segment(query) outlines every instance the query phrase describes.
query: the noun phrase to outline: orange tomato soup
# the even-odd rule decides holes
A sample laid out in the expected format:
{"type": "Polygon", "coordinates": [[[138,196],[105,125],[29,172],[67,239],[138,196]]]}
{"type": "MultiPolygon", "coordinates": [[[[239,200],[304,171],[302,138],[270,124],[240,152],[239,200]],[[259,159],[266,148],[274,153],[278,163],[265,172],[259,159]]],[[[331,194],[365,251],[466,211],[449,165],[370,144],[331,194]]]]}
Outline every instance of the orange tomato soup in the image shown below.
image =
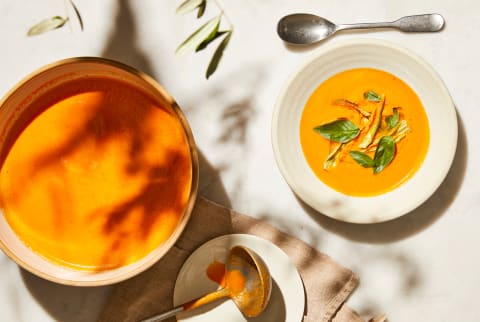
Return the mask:
{"type": "Polygon", "coordinates": [[[139,89],[123,82],[107,78],[89,78],[70,81],[51,90],[34,101],[26,110],[32,113],[23,115],[24,123],[3,153],[0,175],[0,194],[4,215],[12,228],[28,247],[49,260],[70,267],[87,270],[105,270],[129,264],[145,256],[168,239],[181,219],[189,199],[192,182],[192,162],[186,135],[177,115],[169,108],[163,106],[139,89]]]}
{"type": "MultiPolygon", "coordinates": [[[[317,177],[327,185],[336,190],[347,195],[356,196],[374,196],[390,191],[408,180],[418,170],[426,155],[429,144],[429,125],[426,113],[420,100],[416,94],[405,82],[393,75],[384,71],[374,69],[360,68],[345,71],[335,75],[324,82],[312,93],[305,106],[300,123],[300,139],[303,152],[307,162],[317,177]],[[342,154],[335,167],[324,169],[324,163],[332,147],[333,143],[316,132],[314,128],[341,118],[348,119],[362,128],[362,115],[353,109],[333,104],[337,99],[346,99],[362,106],[372,112],[371,106],[364,97],[364,93],[371,90],[382,95],[386,98],[382,116],[393,115],[393,108],[397,106],[401,117],[407,121],[410,130],[406,136],[396,144],[396,151],[395,156],[391,163],[381,172],[374,174],[371,168],[364,168],[352,159],[348,153],[342,154]]],[[[387,132],[385,120],[383,120],[378,131],[387,132]]],[[[359,142],[365,135],[365,129],[359,133],[359,142]]],[[[353,148],[357,150],[358,143],[354,143],[353,148]]]]}

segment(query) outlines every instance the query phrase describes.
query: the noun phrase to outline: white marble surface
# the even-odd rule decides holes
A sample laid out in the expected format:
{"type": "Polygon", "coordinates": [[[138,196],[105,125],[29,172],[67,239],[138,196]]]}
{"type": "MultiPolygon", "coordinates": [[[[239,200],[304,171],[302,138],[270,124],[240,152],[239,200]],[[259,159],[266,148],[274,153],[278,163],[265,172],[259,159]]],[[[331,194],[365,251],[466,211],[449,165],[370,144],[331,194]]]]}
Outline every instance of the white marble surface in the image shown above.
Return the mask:
{"type": "MultiPolygon", "coordinates": [[[[368,0],[318,1],[298,0],[219,0],[236,30],[218,71],[207,82],[203,76],[212,50],[177,58],[174,54],[175,47],[200,23],[192,16],[176,16],[175,9],[180,1],[166,0],[75,0],[86,25],[82,33],[75,21],[61,29],[36,37],[26,37],[26,32],[31,25],[48,16],[65,15],[64,0],[0,0],[0,6],[0,95],[4,95],[16,82],[38,67],[62,58],[77,56],[101,56],[119,60],[151,74],[172,94],[183,108],[191,124],[202,158],[201,190],[204,195],[237,210],[265,220],[303,239],[359,274],[362,283],[347,302],[365,317],[384,311],[391,322],[414,321],[480,321],[480,308],[474,304],[478,292],[480,260],[478,253],[480,218],[480,166],[480,152],[475,151],[480,132],[480,92],[477,87],[480,70],[480,45],[478,41],[480,2],[472,0],[368,0]],[[337,222],[312,211],[295,198],[277,169],[270,144],[270,122],[274,103],[280,87],[294,68],[318,46],[298,50],[286,47],[275,34],[276,22],[282,15],[295,12],[314,12],[341,23],[396,19],[404,15],[434,12],[442,13],[447,21],[446,29],[436,34],[406,34],[393,31],[343,33],[327,42],[331,43],[354,37],[380,38],[400,43],[426,59],[438,72],[451,92],[459,117],[459,137],[457,153],[448,177],[435,194],[420,208],[394,221],[373,225],[356,225],[337,222]]],[[[94,321],[110,288],[73,288],[47,282],[24,271],[0,253],[0,321],[94,321]]],[[[216,12],[211,8],[205,16],[213,16],[216,12]]]]}

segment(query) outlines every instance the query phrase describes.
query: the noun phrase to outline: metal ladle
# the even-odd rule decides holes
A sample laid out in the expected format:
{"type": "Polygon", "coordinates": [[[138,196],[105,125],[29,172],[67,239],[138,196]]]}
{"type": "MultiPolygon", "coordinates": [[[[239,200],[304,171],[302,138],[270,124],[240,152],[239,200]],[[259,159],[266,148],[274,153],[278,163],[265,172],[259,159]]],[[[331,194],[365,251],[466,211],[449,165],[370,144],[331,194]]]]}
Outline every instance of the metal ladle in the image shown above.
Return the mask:
{"type": "Polygon", "coordinates": [[[277,27],[277,32],[281,39],[288,43],[297,44],[311,44],[327,38],[339,31],[353,29],[390,28],[394,28],[406,32],[433,32],[440,31],[444,26],[445,22],[443,17],[439,14],[427,14],[406,16],[392,22],[367,23],[347,24],[335,24],[326,19],[312,14],[298,13],[285,16],[279,20],[277,27]]]}
{"type": "Polygon", "coordinates": [[[247,247],[239,246],[235,246],[229,251],[226,263],[225,279],[225,287],[179,306],[169,311],[146,319],[139,322],[153,322],[162,321],[184,311],[188,311],[220,299],[227,298],[232,299],[243,315],[249,318],[258,316],[263,312],[268,303],[270,297],[272,286],[271,276],[267,267],[263,260],[254,252],[247,247]],[[240,272],[246,280],[243,289],[239,290],[235,287],[232,287],[231,273],[234,270],[240,272]]]}

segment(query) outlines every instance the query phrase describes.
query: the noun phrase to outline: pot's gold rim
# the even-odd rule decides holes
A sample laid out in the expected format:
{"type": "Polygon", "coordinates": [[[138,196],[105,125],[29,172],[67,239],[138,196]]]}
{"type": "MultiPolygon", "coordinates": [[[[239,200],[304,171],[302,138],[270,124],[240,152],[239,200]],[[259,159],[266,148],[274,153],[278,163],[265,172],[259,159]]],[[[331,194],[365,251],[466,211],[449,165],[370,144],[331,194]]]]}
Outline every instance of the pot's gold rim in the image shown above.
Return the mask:
{"type": "MultiPolygon", "coordinates": [[[[142,265],[132,270],[129,270],[116,274],[109,278],[84,280],[76,280],[55,276],[44,272],[34,267],[28,263],[22,260],[0,239],[0,249],[17,264],[28,271],[47,280],[66,285],[91,287],[89,286],[102,286],[117,283],[137,275],[149,268],[161,259],[173,246],[183,232],[189,220],[195,204],[198,192],[199,172],[199,168],[198,153],[193,134],[185,115],[178,104],[168,92],[152,77],[145,73],[135,68],[120,62],[109,59],[98,57],[75,57],[61,60],[48,64],[30,73],[14,85],[3,97],[0,101],[0,110],[4,104],[17,90],[26,85],[34,78],[51,69],[71,64],[88,63],[96,63],[109,65],[124,71],[133,75],[144,81],[155,89],[167,102],[178,117],[182,125],[190,149],[192,177],[189,199],[185,208],[183,215],[173,233],[166,242],[162,244],[151,252],[158,252],[142,265]]],[[[108,271],[84,271],[78,270],[78,271],[92,276],[98,273],[104,273],[108,271]]],[[[111,272],[124,268],[124,266],[110,270],[111,272]]]]}

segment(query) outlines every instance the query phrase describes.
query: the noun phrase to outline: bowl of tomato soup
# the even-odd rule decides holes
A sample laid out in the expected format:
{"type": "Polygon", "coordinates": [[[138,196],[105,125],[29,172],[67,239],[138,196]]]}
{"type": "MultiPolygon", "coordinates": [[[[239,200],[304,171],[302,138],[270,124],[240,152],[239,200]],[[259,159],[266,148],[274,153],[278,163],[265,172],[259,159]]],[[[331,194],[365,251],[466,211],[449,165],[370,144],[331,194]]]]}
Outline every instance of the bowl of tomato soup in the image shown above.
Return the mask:
{"type": "Polygon", "coordinates": [[[103,285],[121,281],[141,272],[157,262],[175,243],[187,223],[196,198],[198,181],[198,159],[193,136],[184,114],[170,95],[148,75],[120,63],[100,58],[74,58],[53,63],[31,74],[12,89],[0,103],[0,245],[3,251],[22,267],[39,276],[59,283],[82,286],[103,285]]]}
{"type": "Polygon", "coordinates": [[[393,219],[412,211],[432,195],[447,175],[455,154],[457,141],[457,122],[455,108],[447,89],[434,69],[415,53],[397,44],[373,39],[356,39],[323,47],[298,68],[288,80],[282,89],[276,103],[272,123],[272,144],[277,164],[283,176],[297,196],[318,212],[339,220],[355,223],[374,223],[393,219]]]}

